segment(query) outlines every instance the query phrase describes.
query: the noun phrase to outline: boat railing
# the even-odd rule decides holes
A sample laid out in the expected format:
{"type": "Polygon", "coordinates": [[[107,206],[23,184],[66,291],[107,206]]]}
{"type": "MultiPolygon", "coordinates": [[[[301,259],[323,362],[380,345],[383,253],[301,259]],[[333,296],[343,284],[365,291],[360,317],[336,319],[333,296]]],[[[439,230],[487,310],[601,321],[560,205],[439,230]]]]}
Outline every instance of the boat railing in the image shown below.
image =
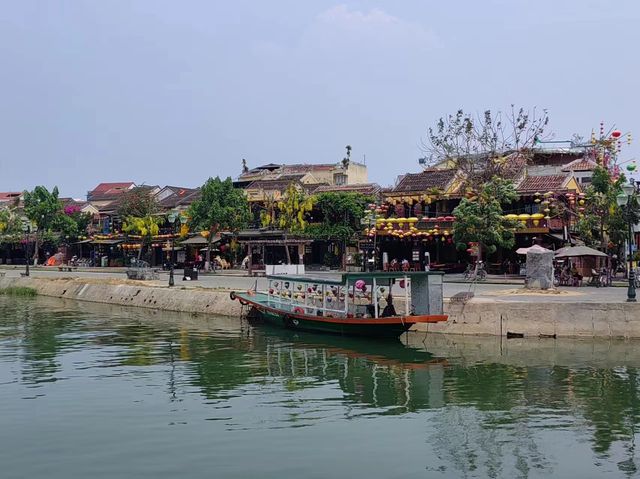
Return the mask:
{"type": "MultiPolygon", "coordinates": [[[[338,282],[324,281],[318,281],[314,279],[301,279],[269,277],[268,301],[281,307],[287,305],[293,311],[298,307],[305,314],[339,315],[341,317],[367,317],[378,318],[384,315],[384,307],[392,298],[392,289],[396,282],[396,278],[385,277],[378,281],[377,278],[368,278],[367,282],[360,280],[347,281],[343,284],[338,282]]],[[[402,295],[404,302],[403,314],[394,311],[393,316],[407,316],[412,314],[411,297],[411,282],[408,276],[401,274],[397,277],[400,287],[404,290],[402,295]]]]}

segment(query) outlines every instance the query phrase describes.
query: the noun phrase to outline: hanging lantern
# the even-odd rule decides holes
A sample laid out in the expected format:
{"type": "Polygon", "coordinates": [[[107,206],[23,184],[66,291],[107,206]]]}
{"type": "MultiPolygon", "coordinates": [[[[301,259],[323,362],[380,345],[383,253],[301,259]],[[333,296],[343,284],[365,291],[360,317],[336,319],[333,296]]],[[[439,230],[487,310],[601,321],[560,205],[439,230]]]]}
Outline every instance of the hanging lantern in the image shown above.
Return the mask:
{"type": "Polygon", "coordinates": [[[612,137],[615,138],[619,138],[621,136],[621,132],[618,130],[614,130],[611,134],[612,137]]]}

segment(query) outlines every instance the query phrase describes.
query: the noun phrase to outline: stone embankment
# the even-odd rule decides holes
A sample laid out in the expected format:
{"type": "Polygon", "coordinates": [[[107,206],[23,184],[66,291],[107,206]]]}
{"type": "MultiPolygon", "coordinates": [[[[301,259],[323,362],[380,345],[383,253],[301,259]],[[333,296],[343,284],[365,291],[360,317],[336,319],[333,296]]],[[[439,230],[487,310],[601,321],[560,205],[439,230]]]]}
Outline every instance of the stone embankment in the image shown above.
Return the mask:
{"type": "Polygon", "coordinates": [[[448,322],[420,325],[419,330],[423,331],[463,335],[482,335],[522,337],[571,337],[640,338],[640,303],[616,302],[598,303],[573,300],[563,302],[507,301],[474,299],[465,304],[457,303],[445,303],[445,313],[449,315],[448,322]]]}
{"type": "MultiPolygon", "coordinates": [[[[474,298],[465,304],[445,302],[445,313],[449,315],[449,320],[444,323],[419,325],[418,331],[464,335],[543,337],[575,337],[640,338],[640,303],[611,302],[607,303],[581,302],[575,299],[562,302],[502,301],[483,298],[474,298]]],[[[237,316],[242,311],[239,303],[229,299],[229,290],[177,286],[172,288],[144,282],[113,280],[20,278],[0,278],[0,289],[13,286],[34,288],[40,295],[123,306],[131,306],[170,311],[237,316]]]]}
{"type": "Polygon", "coordinates": [[[6,278],[0,280],[0,289],[12,286],[33,288],[41,295],[76,300],[124,306],[130,306],[161,310],[234,316],[240,314],[241,306],[237,301],[230,301],[228,290],[209,289],[194,287],[186,288],[177,286],[172,288],[135,281],[76,279],[6,278]]]}

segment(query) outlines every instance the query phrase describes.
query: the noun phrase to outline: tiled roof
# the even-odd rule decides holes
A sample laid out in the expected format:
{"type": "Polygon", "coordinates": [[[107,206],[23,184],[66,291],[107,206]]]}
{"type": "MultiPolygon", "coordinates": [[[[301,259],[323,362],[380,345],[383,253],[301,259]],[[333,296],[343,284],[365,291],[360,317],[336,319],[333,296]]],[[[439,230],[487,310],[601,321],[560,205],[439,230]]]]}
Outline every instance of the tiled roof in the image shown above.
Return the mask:
{"type": "Polygon", "coordinates": [[[102,183],[87,194],[87,199],[90,201],[100,201],[114,199],[135,185],[133,182],[122,182],[120,183],[102,183]]]}
{"type": "Polygon", "coordinates": [[[197,200],[201,198],[201,192],[199,188],[193,190],[188,194],[182,197],[177,201],[176,206],[187,206],[191,204],[197,200]]]}
{"type": "Polygon", "coordinates": [[[125,190],[136,184],[132,182],[117,182],[115,183],[101,183],[92,190],[91,193],[104,193],[109,192],[115,190],[125,190]]]}
{"type": "Polygon", "coordinates": [[[286,179],[261,180],[257,180],[248,185],[246,189],[258,189],[272,191],[284,191],[291,183],[295,183],[299,184],[298,180],[284,178],[286,179]]]}
{"type": "Polygon", "coordinates": [[[364,184],[344,185],[340,186],[336,185],[326,185],[320,186],[315,189],[314,193],[331,192],[348,192],[361,193],[367,195],[375,195],[381,193],[381,188],[378,184],[374,183],[366,183],[364,184]]]}
{"type": "Polygon", "coordinates": [[[169,208],[177,206],[180,202],[182,200],[197,191],[196,189],[188,188],[173,187],[169,187],[174,193],[163,199],[159,203],[161,207],[169,208]]]}
{"type": "Polygon", "coordinates": [[[562,171],[593,171],[597,167],[597,163],[589,159],[585,158],[580,158],[567,164],[562,167],[562,171]]]}
{"type": "Polygon", "coordinates": [[[567,175],[544,175],[542,176],[528,176],[518,185],[517,190],[519,192],[538,192],[543,193],[549,191],[555,191],[564,189],[564,184],[568,177],[567,175]]]}
{"type": "Polygon", "coordinates": [[[399,192],[422,192],[436,188],[444,191],[447,189],[455,177],[456,173],[456,169],[428,169],[420,173],[412,174],[406,174],[392,190],[394,193],[399,192]]]}
{"type": "Polygon", "coordinates": [[[326,171],[334,169],[336,166],[336,164],[295,164],[291,165],[283,165],[282,169],[283,173],[304,173],[316,171],[326,171]]]}
{"type": "Polygon", "coordinates": [[[265,177],[271,179],[277,179],[278,176],[285,175],[303,175],[309,173],[324,171],[322,172],[330,171],[336,168],[337,164],[303,164],[281,165],[272,164],[252,169],[239,175],[238,181],[242,181],[246,178],[258,181],[259,177],[265,177]]]}
{"type": "Polygon", "coordinates": [[[14,200],[22,195],[22,192],[0,192],[0,201],[10,201],[14,200]]]}

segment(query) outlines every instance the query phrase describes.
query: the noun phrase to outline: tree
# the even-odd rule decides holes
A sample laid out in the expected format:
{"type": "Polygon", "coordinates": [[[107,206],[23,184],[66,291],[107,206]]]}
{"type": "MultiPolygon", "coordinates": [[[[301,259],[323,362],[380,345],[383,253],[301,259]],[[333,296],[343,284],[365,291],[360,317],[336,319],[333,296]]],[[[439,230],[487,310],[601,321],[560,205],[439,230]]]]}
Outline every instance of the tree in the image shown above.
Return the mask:
{"type": "Polygon", "coordinates": [[[591,183],[585,192],[585,199],[584,212],[577,222],[576,230],[585,243],[599,248],[603,251],[607,250],[607,245],[610,241],[620,249],[624,244],[627,238],[629,220],[635,225],[640,219],[640,213],[637,202],[633,197],[628,206],[623,209],[618,206],[616,198],[622,191],[622,186],[626,180],[623,175],[617,178],[613,178],[609,170],[599,165],[594,170],[591,183]]]}
{"type": "Polygon", "coordinates": [[[0,235],[8,237],[19,235],[22,233],[22,222],[20,217],[18,216],[13,208],[4,208],[0,210],[0,235]]]}
{"type": "Polygon", "coordinates": [[[142,218],[157,213],[159,209],[156,199],[148,188],[144,187],[135,187],[123,193],[120,199],[117,211],[118,214],[121,218],[134,217],[142,218]]]}
{"type": "Polygon", "coordinates": [[[300,234],[304,232],[307,226],[306,215],[312,211],[314,203],[314,197],[306,196],[303,190],[293,182],[288,186],[281,200],[275,204],[275,209],[266,209],[261,216],[263,226],[267,227],[276,225],[284,231],[284,239],[287,261],[291,265],[291,257],[289,249],[287,245],[288,234],[300,234]]]}
{"type": "Polygon", "coordinates": [[[210,264],[210,250],[215,233],[219,231],[228,231],[235,232],[240,229],[245,228],[251,219],[251,215],[246,197],[242,190],[234,188],[231,178],[222,179],[217,178],[209,178],[201,188],[201,197],[192,204],[189,209],[192,230],[200,231],[204,230],[208,231],[208,247],[206,253],[206,263],[208,268],[210,264]]]}
{"type": "Polygon", "coordinates": [[[482,252],[486,251],[490,253],[495,252],[497,245],[508,249],[515,245],[515,230],[518,226],[518,222],[506,219],[503,215],[502,205],[512,203],[517,197],[516,189],[511,181],[502,179],[494,176],[490,181],[483,185],[477,196],[463,199],[453,212],[456,219],[453,230],[453,237],[458,249],[467,249],[468,242],[476,242],[479,246],[479,255],[478,259],[482,259],[482,252]]]}
{"type": "Polygon", "coordinates": [[[140,248],[138,254],[138,259],[141,259],[145,246],[151,244],[153,237],[159,234],[159,224],[163,223],[163,218],[151,215],[147,215],[142,217],[130,216],[124,219],[122,228],[124,232],[129,233],[137,234],[141,236],[140,248]]]}
{"type": "Polygon", "coordinates": [[[59,199],[58,187],[54,187],[50,193],[45,186],[36,186],[32,192],[24,191],[24,210],[25,214],[30,221],[37,226],[38,230],[36,238],[34,257],[37,262],[38,259],[39,241],[53,231],[54,227],[59,220],[62,213],[62,205],[59,199]]]}
{"type": "Polygon", "coordinates": [[[53,226],[54,230],[60,233],[62,237],[66,238],[68,240],[73,240],[86,233],[88,227],[92,220],[92,215],[89,213],[83,213],[79,206],[71,204],[63,208],[63,214],[58,215],[53,226]]]}
{"type": "Polygon", "coordinates": [[[548,117],[545,109],[540,116],[535,109],[531,112],[522,109],[516,110],[512,104],[510,112],[504,114],[500,111],[494,114],[491,110],[486,110],[481,117],[458,110],[455,114],[439,119],[436,126],[428,129],[427,139],[423,144],[423,149],[428,156],[422,160],[426,166],[444,165],[456,169],[462,173],[469,189],[476,190],[496,176],[505,177],[511,172],[521,168],[522,162],[527,160],[527,153],[542,136],[548,123],[548,117]],[[516,153],[520,158],[509,158],[510,153],[516,153]]]}
{"type": "Polygon", "coordinates": [[[366,206],[375,200],[370,197],[359,193],[343,192],[328,192],[315,195],[314,201],[315,205],[314,210],[319,213],[320,222],[309,226],[306,231],[306,235],[316,238],[321,238],[340,241],[342,246],[342,256],[344,264],[347,242],[353,239],[357,232],[361,230],[361,220],[364,216],[366,206]]]}

